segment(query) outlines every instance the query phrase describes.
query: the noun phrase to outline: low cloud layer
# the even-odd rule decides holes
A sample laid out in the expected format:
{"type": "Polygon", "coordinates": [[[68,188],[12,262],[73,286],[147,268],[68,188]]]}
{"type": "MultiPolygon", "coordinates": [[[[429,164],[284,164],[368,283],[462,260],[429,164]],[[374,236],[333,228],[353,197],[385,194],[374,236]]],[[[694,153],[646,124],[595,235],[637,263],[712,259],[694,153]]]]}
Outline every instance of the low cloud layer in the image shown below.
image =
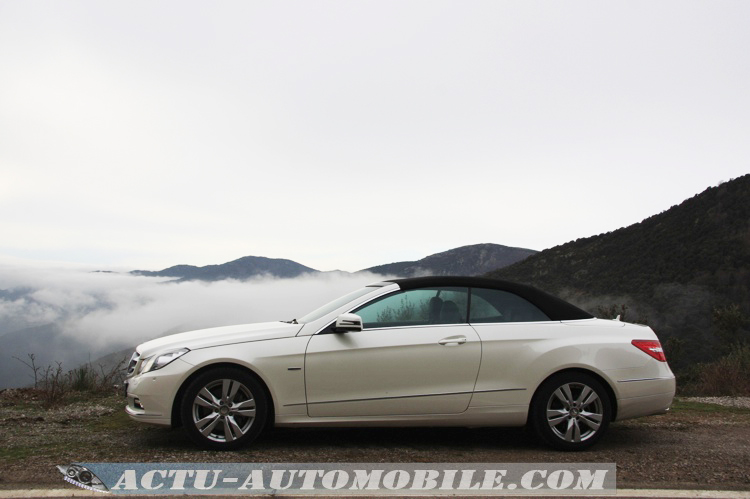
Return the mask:
{"type": "MultiPolygon", "coordinates": [[[[0,334],[9,340],[13,337],[17,347],[12,355],[25,356],[23,349],[23,339],[34,334],[34,330],[21,334],[26,328],[37,328],[53,324],[66,341],[83,356],[81,362],[169,333],[224,325],[293,319],[301,316],[323,304],[352,290],[383,278],[373,274],[354,274],[334,273],[309,275],[293,279],[265,278],[242,282],[231,280],[210,283],[198,282],[168,282],[164,279],[130,275],[126,273],[104,273],[72,268],[47,268],[0,264],[0,334]]],[[[66,359],[71,362],[70,352],[46,352],[51,360],[66,359]]]]}

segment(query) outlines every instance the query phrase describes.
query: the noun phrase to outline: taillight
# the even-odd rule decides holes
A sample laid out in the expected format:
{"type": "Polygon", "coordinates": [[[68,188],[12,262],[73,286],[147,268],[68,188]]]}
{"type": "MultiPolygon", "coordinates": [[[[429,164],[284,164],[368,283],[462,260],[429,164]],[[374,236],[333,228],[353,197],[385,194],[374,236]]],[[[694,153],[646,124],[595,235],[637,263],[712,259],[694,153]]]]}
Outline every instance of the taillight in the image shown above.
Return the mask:
{"type": "Polygon", "coordinates": [[[662,362],[666,362],[666,358],[662,346],[658,340],[632,340],[632,345],[633,345],[642,351],[646,353],[655,359],[662,362]]]}

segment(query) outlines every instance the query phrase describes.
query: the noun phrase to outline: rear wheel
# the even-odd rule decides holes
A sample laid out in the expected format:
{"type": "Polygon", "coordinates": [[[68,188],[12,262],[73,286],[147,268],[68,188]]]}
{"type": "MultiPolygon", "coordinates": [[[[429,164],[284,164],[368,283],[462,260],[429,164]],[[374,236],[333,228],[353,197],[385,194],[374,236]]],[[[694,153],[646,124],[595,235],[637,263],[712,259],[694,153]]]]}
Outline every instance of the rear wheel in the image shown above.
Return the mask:
{"type": "Polygon", "coordinates": [[[555,448],[569,451],[582,450],[589,447],[598,441],[606,431],[611,418],[611,406],[607,392],[598,380],[586,373],[570,372],[554,376],[542,384],[532,402],[531,421],[536,434],[545,442],[555,448]]]}
{"type": "Polygon", "coordinates": [[[218,368],[206,372],[197,377],[187,388],[181,404],[181,418],[187,434],[194,442],[203,447],[219,450],[232,450],[247,445],[257,438],[265,426],[268,413],[268,402],[263,388],[256,378],[243,370],[232,368],[218,368]]]}

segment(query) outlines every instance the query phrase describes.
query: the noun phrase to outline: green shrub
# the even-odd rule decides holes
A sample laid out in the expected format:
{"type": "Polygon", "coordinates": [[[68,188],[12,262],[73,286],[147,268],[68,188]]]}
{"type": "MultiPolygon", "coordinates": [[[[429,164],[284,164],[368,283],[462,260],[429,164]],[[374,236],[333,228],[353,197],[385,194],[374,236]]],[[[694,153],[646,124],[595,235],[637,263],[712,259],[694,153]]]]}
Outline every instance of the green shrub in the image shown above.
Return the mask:
{"type": "Polygon", "coordinates": [[[726,355],[713,362],[698,365],[691,375],[693,379],[689,381],[686,391],[705,396],[750,396],[750,345],[740,345],[735,347],[726,355]]]}
{"type": "Polygon", "coordinates": [[[70,381],[70,386],[72,390],[81,392],[86,391],[94,391],[97,384],[97,373],[89,364],[85,364],[70,371],[68,374],[70,381]]]}

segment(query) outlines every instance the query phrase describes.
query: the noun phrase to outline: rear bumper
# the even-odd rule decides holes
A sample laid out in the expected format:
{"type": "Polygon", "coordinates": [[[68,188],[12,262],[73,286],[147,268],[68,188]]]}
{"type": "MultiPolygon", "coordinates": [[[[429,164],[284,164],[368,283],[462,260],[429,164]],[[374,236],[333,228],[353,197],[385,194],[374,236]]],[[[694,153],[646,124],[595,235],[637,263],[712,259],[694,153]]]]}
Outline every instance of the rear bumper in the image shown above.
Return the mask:
{"type": "Polygon", "coordinates": [[[616,420],[619,420],[666,413],[671,405],[675,394],[676,384],[674,376],[655,379],[644,379],[626,380],[618,382],[621,393],[636,392],[642,395],[618,398],[618,407],[616,420]],[[625,385],[624,390],[621,385],[625,385]]]}

